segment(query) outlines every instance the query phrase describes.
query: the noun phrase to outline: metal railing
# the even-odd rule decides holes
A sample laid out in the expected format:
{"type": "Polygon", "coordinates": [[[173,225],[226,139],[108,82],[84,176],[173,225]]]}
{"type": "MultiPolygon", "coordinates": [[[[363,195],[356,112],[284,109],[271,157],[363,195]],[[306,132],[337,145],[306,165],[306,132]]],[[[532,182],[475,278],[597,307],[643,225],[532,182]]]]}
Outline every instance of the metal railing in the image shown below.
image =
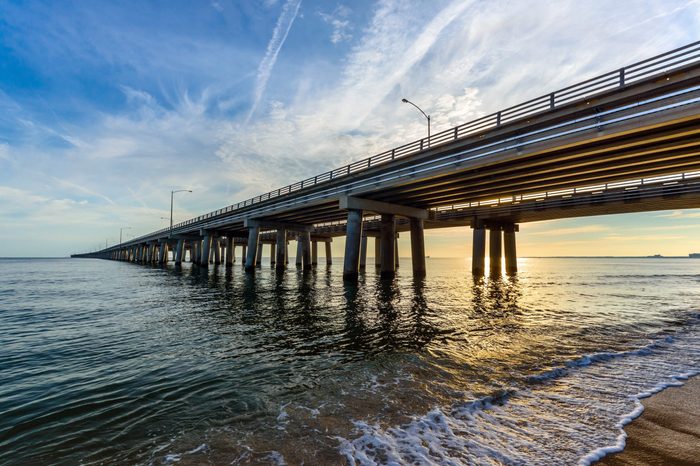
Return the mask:
{"type": "MultiPolygon", "coordinates": [[[[251,198],[176,224],[172,229],[177,229],[277,198],[290,195],[304,189],[333,181],[422,151],[485,131],[528,117],[588,98],[600,93],[622,87],[656,75],[666,73],[697,62],[700,57],[700,40],[679,48],[581,82],[576,84],[482,117],[421,139],[402,145],[375,155],[251,198]]],[[[168,232],[170,228],[164,228],[132,240],[131,242],[168,232]]]]}

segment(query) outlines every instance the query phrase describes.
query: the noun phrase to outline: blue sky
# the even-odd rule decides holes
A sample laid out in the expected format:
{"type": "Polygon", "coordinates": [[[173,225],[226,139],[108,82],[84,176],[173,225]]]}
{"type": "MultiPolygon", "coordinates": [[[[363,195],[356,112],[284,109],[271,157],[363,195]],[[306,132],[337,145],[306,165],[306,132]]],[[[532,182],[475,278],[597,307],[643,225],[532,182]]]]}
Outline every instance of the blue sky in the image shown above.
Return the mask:
{"type": "MultiPolygon", "coordinates": [[[[139,235],[167,225],[170,188],[188,187],[195,192],[177,196],[175,221],[184,220],[422,136],[425,122],[399,100],[406,95],[431,113],[436,131],[699,39],[700,7],[696,1],[430,1],[328,2],[297,0],[224,1],[75,1],[69,2],[5,0],[0,5],[0,256],[63,255],[118,241],[119,227],[131,226],[125,235],[139,235]]],[[[681,254],[700,249],[700,212],[683,211],[559,221],[522,226],[519,247],[522,254],[538,255],[555,254],[681,254]]],[[[469,230],[430,232],[427,252],[436,256],[469,251],[469,230]]]]}

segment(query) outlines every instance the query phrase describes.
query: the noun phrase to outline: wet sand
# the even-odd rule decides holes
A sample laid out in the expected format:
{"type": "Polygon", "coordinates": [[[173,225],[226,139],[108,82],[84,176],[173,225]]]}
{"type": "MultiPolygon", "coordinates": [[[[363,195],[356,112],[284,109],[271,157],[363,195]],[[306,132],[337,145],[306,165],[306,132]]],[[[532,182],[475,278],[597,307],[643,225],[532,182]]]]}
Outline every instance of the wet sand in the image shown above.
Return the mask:
{"type": "Polygon", "coordinates": [[[693,377],[681,387],[670,387],[648,398],[642,400],[645,409],[642,415],[626,426],[625,430],[628,436],[625,449],[621,452],[604,457],[596,466],[651,465],[700,465],[700,377],[693,377]]]}

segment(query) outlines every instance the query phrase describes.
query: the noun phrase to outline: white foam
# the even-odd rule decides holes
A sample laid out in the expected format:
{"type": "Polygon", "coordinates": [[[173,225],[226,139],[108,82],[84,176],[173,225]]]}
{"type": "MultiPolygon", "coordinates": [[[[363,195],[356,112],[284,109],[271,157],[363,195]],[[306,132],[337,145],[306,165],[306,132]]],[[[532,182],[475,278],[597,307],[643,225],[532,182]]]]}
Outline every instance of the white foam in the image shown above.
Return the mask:
{"type": "Polygon", "coordinates": [[[528,383],[517,389],[510,388],[494,395],[457,403],[449,408],[435,407],[427,413],[401,426],[384,426],[374,421],[354,421],[356,438],[337,438],[340,452],[352,465],[396,464],[459,465],[526,464],[555,465],[576,463],[586,466],[608,454],[624,449],[626,437],[623,427],[643,412],[642,398],[672,386],[681,385],[681,381],[700,372],[700,336],[696,330],[677,338],[666,337],[629,351],[588,354],[528,379],[528,383]]]}

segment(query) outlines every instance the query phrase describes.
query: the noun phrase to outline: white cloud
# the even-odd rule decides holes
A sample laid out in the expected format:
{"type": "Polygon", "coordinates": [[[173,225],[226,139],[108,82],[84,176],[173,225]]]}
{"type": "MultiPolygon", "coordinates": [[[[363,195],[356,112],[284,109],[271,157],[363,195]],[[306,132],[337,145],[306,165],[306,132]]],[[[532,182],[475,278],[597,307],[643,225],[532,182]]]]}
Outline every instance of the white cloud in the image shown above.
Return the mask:
{"type": "Polygon", "coordinates": [[[254,92],[253,104],[248,115],[247,121],[253,116],[258,106],[264,92],[280,51],[287,37],[299,10],[301,0],[287,0],[278,19],[271,38],[268,44],[265,55],[258,68],[254,92]]]}
{"type": "Polygon", "coordinates": [[[334,44],[351,40],[353,36],[350,32],[354,28],[347,17],[351,14],[351,9],[344,5],[340,5],[330,14],[320,12],[318,13],[324,22],[332,26],[332,32],[330,38],[331,42],[334,44]]]}
{"type": "Polygon", "coordinates": [[[657,217],[661,218],[676,219],[700,218],[700,212],[694,211],[687,211],[677,210],[672,212],[659,215],[657,217]]]}

